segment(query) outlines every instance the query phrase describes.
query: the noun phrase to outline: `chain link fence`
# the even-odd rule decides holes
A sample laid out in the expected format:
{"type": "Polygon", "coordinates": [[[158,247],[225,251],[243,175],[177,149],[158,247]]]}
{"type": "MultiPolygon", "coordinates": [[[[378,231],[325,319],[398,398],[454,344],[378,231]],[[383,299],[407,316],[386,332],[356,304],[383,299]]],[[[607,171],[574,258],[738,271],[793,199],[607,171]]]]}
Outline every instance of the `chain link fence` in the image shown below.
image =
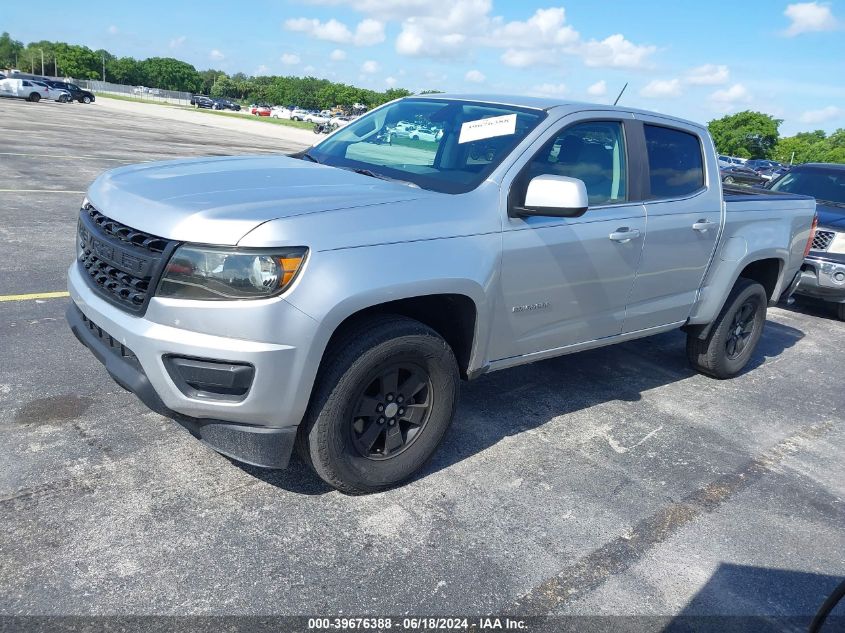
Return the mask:
{"type": "Polygon", "coordinates": [[[165,103],[170,103],[180,105],[190,105],[192,94],[187,92],[175,91],[139,86],[131,86],[95,80],[80,80],[76,82],[80,87],[96,93],[111,94],[127,98],[165,103]]]}

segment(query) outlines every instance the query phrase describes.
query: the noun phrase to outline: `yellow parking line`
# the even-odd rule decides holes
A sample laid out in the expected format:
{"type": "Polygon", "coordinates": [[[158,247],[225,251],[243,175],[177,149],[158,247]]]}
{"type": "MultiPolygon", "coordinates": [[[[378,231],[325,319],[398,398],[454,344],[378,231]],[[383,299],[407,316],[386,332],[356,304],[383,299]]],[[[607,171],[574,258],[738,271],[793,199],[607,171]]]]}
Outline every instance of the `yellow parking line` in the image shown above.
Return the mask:
{"type": "Polygon", "coordinates": [[[34,293],[28,294],[6,295],[0,295],[0,302],[33,300],[40,299],[60,298],[69,297],[69,293],[66,291],[55,291],[57,292],[34,293]]]}
{"type": "Polygon", "coordinates": [[[38,157],[75,160],[97,160],[123,162],[133,162],[129,160],[113,158],[92,156],[64,155],[40,154],[19,153],[9,152],[0,152],[0,156],[38,157]]]}
{"type": "Polygon", "coordinates": [[[65,190],[45,190],[23,189],[0,189],[0,193],[4,192],[23,193],[53,193],[76,194],[85,194],[85,191],[65,190]]]}

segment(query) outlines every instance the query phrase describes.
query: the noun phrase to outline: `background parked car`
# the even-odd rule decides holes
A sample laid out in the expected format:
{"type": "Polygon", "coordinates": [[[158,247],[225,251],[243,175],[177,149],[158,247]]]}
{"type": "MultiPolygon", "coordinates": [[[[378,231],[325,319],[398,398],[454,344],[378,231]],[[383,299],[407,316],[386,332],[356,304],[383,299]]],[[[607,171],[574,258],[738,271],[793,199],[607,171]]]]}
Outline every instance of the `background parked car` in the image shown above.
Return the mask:
{"type": "Polygon", "coordinates": [[[95,96],[92,92],[85,90],[74,84],[69,82],[55,81],[47,81],[46,83],[51,87],[68,91],[72,99],[80,103],[89,104],[95,102],[95,96]]]}
{"type": "Polygon", "coordinates": [[[225,110],[240,111],[242,107],[237,103],[225,98],[217,98],[213,99],[214,103],[213,109],[220,110],[225,110]]]}
{"type": "Polygon", "coordinates": [[[271,108],[271,112],[270,117],[278,119],[284,119],[288,120],[291,119],[292,110],[286,107],[282,106],[276,106],[271,108]]]}
{"type": "Polygon", "coordinates": [[[31,80],[33,84],[41,87],[47,92],[41,94],[47,99],[62,103],[67,103],[72,101],[69,91],[63,89],[53,88],[45,81],[37,80],[31,80]]]}
{"type": "Polygon", "coordinates": [[[211,98],[207,96],[203,95],[193,95],[190,101],[191,105],[193,105],[198,108],[213,109],[215,108],[215,101],[211,98]]]}
{"type": "Polygon", "coordinates": [[[739,165],[733,165],[726,167],[720,167],[720,173],[721,179],[724,184],[736,184],[758,186],[763,185],[766,181],[752,169],[739,165]]]}
{"type": "Polygon", "coordinates": [[[304,121],[306,116],[310,114],[309,112],[303,109],[299,108],[294,108],[291,114],[291,120],[300,121],[304,121]]]}
{"type": "Polygon", "coordinates": [[[845,164],[832,164],[816,163],[797,166],[767,186],[771,191],[812,196],[816,198],[818,226],[809,251],[802,267],[802,277],[795,294],[813,297],[834,304],[838,318],[845,321],[845,164]]]}
{"type": "Polygon", "coordinates": [[[46,97],[48,90],[35,84],[31,80],[25,79],[8,78],[0,80],[0,95],[8,97],[12,97],[21,98],[31,102],[37,102],[46,97]]]}
{"type": "Polygon", "coordinates": [[[258,104],[250,106],[250,114],[258,116],[270,116],[271,112],[270,106],[265,104],[258,104]]]}

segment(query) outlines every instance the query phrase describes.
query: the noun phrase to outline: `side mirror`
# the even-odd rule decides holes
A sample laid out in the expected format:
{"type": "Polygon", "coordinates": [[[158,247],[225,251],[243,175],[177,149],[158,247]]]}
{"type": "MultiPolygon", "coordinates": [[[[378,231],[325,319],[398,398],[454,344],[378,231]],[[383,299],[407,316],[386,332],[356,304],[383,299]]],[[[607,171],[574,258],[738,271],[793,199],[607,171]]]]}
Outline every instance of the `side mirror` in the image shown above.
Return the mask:
{"type": "Polygon", "coordinates": [[[514,207],[512,214],[518,217],[527,216],[576,217],[584,214],[587,210],[589,205],[585,183],[580,179],[547,174],[534,177],[528,184],[526,192],[524,207],[514,207]]]}

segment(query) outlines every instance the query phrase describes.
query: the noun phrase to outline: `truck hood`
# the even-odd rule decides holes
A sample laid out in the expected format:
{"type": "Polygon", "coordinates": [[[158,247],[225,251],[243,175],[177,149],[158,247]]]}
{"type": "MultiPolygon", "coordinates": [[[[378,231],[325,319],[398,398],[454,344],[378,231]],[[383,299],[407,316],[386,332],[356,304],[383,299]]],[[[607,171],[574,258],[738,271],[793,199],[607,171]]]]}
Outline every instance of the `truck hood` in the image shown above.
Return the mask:
{"type": "Polygon", "coordinates": [[[845,208],[826,204],[824,201],[817,201],[817,210],[819,222],[819,228],[830,228],[840,230],[845,230],[845,208]]]}
{"type": "Polygon", "coordinates": [[[105,215],[130,227],[173,240],[234,246],[245,235],[264,222],[280,218],[407,201],[434,194],[399,183],[381,180],[342,169],[329,167],[284,156],[245,156],[180,160],[127,166],[108,171],[95,180],[87,192],[90,203],[105,215]]]}

